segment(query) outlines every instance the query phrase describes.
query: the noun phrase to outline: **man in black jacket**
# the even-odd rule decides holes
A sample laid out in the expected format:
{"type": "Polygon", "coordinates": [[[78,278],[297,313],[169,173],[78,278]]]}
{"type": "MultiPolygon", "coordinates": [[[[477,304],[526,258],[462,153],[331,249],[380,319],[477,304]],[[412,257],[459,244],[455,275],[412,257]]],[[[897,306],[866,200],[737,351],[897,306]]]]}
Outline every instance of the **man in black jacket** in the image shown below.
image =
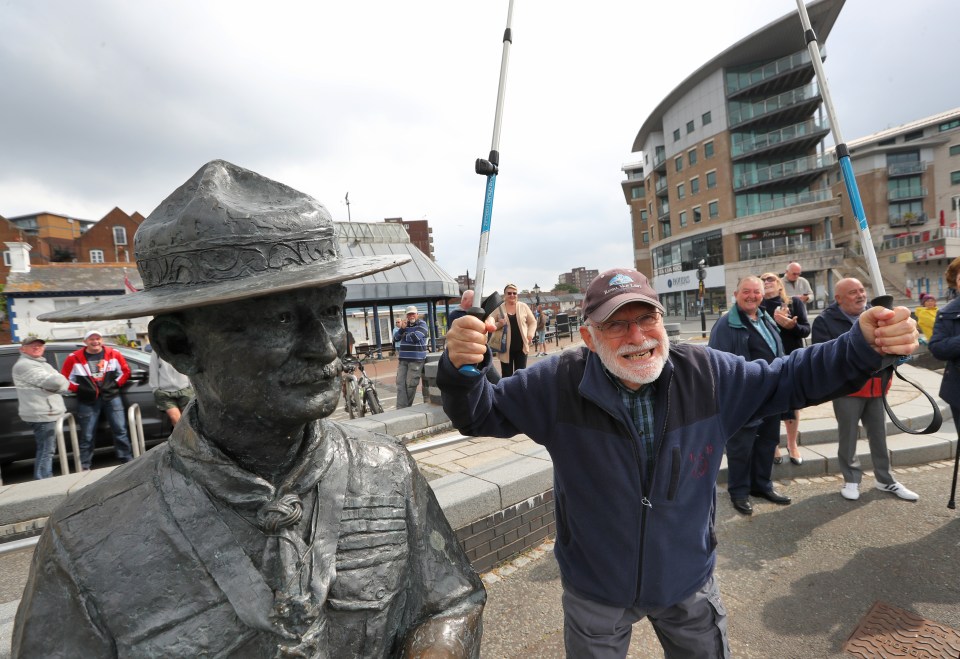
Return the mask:
{"type": "MultiPolygon", "coordinates": [[[[776,414],[748,424],[732,436],[726,446],[728,465],[728,491],[734,508],[742,514],[750,515],[754,512],[748,495],[760,497],[779,505],[791,504],[791,499],[774,489],[771,478],[774,454],[779,441],[780,415],[776,414]]],[[[709,344],[712,348],[739,355],[750,361],[761,359],[769,363],[784,354],[777,325],[762,308],[763,284],[757,276],[747,276],[740,280],[735,294],[736,304],[729,312],[717,320],[711,332],[709,344]]]]}

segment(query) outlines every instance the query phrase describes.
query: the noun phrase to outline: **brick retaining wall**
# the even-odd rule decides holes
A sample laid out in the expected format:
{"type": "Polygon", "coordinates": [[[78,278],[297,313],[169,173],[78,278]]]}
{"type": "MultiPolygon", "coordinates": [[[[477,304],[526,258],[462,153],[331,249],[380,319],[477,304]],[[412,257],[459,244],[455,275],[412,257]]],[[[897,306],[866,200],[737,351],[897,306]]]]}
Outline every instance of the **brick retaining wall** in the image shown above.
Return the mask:
{"type": "Polygon", "coordinates": [[[457,530],[456,534],[476,572],[482,573],[528,549],[538,546],[549,536],[554,536],[556,531],[553,489],[485,517],[457,530]]]}

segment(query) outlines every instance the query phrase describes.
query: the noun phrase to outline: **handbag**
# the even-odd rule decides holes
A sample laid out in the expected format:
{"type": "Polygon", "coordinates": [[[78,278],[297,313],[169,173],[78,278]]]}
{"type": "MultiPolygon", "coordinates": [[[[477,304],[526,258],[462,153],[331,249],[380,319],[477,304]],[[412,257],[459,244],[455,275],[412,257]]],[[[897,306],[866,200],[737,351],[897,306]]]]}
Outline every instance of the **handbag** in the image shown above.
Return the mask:
{"type": "MultiPolygon", "coordinates": [[[[488,346],[492,351],[501,353],[506,351],[507,338],[506,329],[509,325],[505,325],[502,327],[497,329],[488,336],[487,343],[488,346]]],[[[496,310],[498,320],[503,317],[502,314],[502,306],[496,310]]]]}

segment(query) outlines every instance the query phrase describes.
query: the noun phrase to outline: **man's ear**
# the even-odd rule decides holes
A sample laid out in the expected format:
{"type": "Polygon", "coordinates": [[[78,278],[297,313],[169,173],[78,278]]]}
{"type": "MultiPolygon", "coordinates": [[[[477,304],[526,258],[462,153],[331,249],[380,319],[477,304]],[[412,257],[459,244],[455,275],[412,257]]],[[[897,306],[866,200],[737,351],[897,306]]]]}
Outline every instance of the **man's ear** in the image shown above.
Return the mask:
{"type": "Polygon", "coordinates": [[[169,314],[156,317],[149,323],[148,330],[150,341],[154,349],[162,359],[173,366],[177,371],[188,376],[196,375],[202,370],[197,359],[182,319],[175,315],[169,314]]]}
{"type": "Polygon", "coordinates": [[[579,330],[581,337],[585,344],[591,351],[596,352],[594,344],[593,337],[589,329],[584,325],[579,326],[579,330]]]}

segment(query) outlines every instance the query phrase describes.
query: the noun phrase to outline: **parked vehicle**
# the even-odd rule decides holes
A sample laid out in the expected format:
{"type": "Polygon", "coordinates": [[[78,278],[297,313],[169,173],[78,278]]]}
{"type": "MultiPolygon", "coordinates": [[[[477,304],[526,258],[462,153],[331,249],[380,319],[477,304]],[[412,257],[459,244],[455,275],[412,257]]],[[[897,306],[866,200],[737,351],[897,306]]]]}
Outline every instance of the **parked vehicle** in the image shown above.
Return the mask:
{"type": "MultiPolygon", "coordinates": [[[[35,445],[31,426],[19,418],[17,393],[12,380],[12,368],[20,355],[19,344],[9,345],[0,345],[0,466],[18,460],[33,459],[35,455],[35,445]]],[[[111,346],[123,354],[131,370],[130,381],[120,390],[125,409],[135,402],[140,408],[145,440],[149,444],[165,440],[170,434],[172,427],[166,414],[158,410],[148,383],[150,355],[139,350],[118,346],[111,346]]],[[[77,343],[47,343],[44,358],[59,371],[68,355],[84,345],[77,343]]],[[[95,444],[97,448],[113,446],[112,435],[105,415],[101,415],[95,444]]],[[[63,394],[67,411],[75,415],[77,407],[76,397],[71,394],[63,394]]],[[[67,448],[70,452],[70,442],[67,436],[67,448]]]]}
{"type": "Polygon", "coordinates": [[[375,386],[375,382],[367,376],[364,369],[363,362],[366,356],[359,353],[356,359],[345,359],[343,363],[346,397],[346,407],[350,418],[363,417],[368,411],[372,414],[379,414],[383,412],[375,386]],[[359,377],[353,374],[359,370],[359,377]]]}

